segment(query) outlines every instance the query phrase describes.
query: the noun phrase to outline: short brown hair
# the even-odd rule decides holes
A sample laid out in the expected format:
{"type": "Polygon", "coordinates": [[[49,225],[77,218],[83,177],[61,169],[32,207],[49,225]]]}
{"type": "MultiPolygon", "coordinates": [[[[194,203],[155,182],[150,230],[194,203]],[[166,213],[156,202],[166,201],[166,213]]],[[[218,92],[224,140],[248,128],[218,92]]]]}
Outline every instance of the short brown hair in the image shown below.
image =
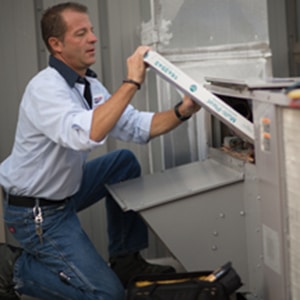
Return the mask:
{"type": "Polygon", "coordinates": [[[62,4],[55,5],[47,9],[44,13],[41,20],[41,25],[42,37],[48,50],[52,53],[52,49],[48,41],[50,37],[55,37],[59,39],[63,40],[66,30],[66,25],[64,20],[62,17],[61,13],[66,10],[72,10],[78,12],[87,13],[87,7],[81,4],[73,2],[60,3],[62,4]]]}

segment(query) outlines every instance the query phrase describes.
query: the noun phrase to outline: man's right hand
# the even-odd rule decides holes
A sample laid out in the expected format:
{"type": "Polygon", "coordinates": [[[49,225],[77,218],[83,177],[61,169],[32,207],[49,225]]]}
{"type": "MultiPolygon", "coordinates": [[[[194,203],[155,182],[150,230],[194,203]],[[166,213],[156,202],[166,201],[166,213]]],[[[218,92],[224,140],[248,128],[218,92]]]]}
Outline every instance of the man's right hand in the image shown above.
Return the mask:
{"type": "Polygon", "coordinates": [[[146,72],[146,65],[144,62],[144,56],[151,48],[147,46],[139,46],[135,51],[127,60],[127,79],[130,79],[139,83],[141,85],[144,81],[146,72]]]}

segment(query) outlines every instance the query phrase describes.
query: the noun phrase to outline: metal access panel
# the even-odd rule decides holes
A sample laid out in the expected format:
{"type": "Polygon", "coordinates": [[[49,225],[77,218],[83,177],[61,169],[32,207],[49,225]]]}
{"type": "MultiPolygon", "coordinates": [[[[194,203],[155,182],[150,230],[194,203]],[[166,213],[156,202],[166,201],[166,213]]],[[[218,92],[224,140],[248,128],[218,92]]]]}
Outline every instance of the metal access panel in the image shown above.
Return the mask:
{"type": "Polygon", "coordinates": [[[231,261],[245,283],[244,289],[249,287],[248,271],[247,232],[246,225],[247,221],[244,204],[244,183],[245,176],[243,166],[240,162],[231,161],[231,166],[215,158],[210,158],[204,161],[185,165],[117,184],[108,186],[109,190],[123,210],[133,210],[138,211],[155,233],[187,271],[209,270],[221,265],[227,261],[231,261]]]}
{"type": "Polygon", "coordinates": [[[260,202],[260,213],[261,217],[260,226],[262,234],[263,272],[263,288],[262,299],[269,300],[298,300],[300,295],[299,282],[299,266],[300,262],[299,247],[300,232],[299,219],[300,210],[299,195],[299,174],[300,160],[298,154],[300,150],[299,143],[300,133],[299,128],[300,112],[298,100],[290,99],[285,92],[287,87],[294,85],[300,79],[294,78],[272,79],[265,81],[261,80],[254,82],[214,79],[210,79],[210,90],[218,95],[230,96],[252,101],[255,133],[255,150],[256,172],[260,202]]]}
{"type": "Polygon", "coordinates": [[[263,234],[265,293],[269,299],[299,299],[299,253],[299,218],[295,216],[299,213],[299,191],[298,178],[300,161],[297,152],[300,135],[297,126],[300,115],[299,107],[293,107],[293,101],[286,96],[283,90],[271,90],[267,91],[253,91],[254,105],[254,112],[256,127],[257,144],[256,145],[257,167],[260,183],[259,187],[262,201],[262,226],[263,234]]]}

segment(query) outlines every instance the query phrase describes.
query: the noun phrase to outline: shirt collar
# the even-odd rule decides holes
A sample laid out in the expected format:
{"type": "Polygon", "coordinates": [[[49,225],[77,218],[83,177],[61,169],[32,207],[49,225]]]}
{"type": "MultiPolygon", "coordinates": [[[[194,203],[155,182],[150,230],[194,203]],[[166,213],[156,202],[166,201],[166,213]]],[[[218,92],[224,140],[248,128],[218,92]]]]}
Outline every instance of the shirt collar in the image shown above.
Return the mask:
{"type": "MultiPolygon", "coordinates": [[[[83,78],[77,73],[63,62],[60,60],[51,55],[50,54],[49,61],[49,66],[50,66],[56,69],[72,88],[75,84],[77,82],[81,83],[85,83],[84,78],[83,78]]],[[[87,76],[95,78],[97,77],[96,73],[90,69],[87,69],[86,76],[87,76]]]]}

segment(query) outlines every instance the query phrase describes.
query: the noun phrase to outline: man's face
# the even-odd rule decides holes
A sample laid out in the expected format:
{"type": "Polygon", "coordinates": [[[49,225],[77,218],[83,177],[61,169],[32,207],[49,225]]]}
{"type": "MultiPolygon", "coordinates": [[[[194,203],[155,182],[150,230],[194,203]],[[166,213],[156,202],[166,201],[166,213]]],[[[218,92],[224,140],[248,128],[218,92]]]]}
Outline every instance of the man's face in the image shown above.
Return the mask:
{"type": "Polygon", "coordinates": [[[98,41],[93,31],[93,27],[87,14],[73,11],[71,10],[67,10],[62,13],[62,16],[66,22],[67,28],[63,41],[59,41],[55,56],[60,59],[70,67],[82,76],[84,76],[86,69],[90,66],[96,62],[95,53],[95,43],[98,41]]]}

